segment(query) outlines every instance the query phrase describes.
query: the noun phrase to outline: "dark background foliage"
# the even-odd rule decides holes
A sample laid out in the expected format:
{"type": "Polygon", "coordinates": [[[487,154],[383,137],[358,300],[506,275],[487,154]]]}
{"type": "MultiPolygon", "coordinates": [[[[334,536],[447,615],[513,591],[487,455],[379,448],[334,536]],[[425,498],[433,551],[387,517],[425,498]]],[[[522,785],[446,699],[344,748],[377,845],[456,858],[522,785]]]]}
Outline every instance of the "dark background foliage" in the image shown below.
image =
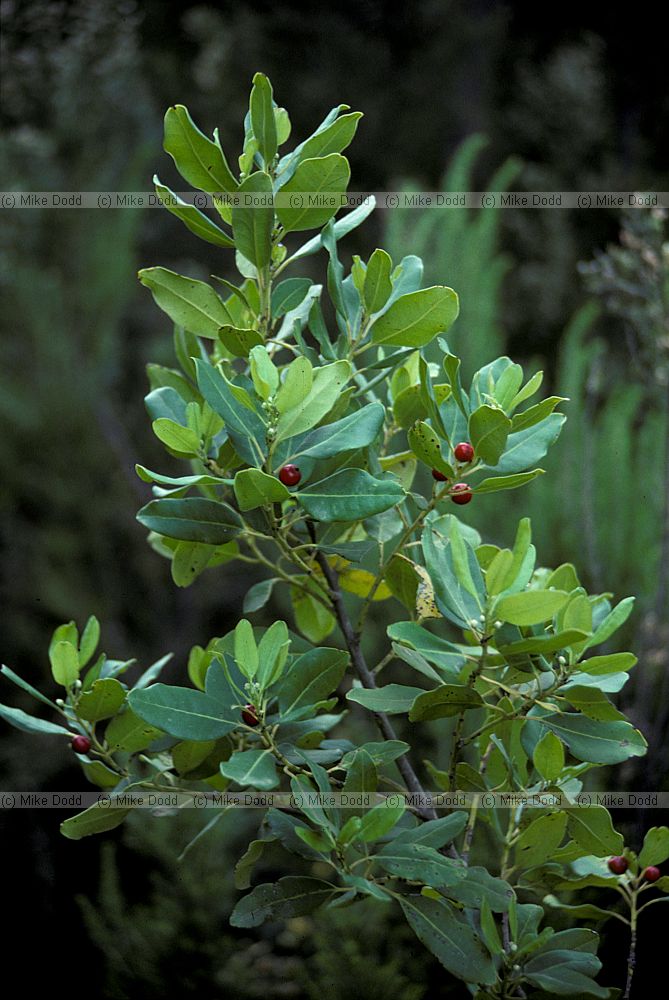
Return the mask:
{"type": "MultiPolygon", "coordinates": [[[[462,141],[479,132],[488,138],[464,180],[481,191],[508,157],[515,157],[512,185],[517,190],[666,190],[668,153],[664,39],[643,13],[605,16],[586,6],[547,13],[537,4],[391,2],[201,4],[88,0],[22,3],[3,0],[0,14],[4,190],[148,190],[154,169],[167,184],[177,180],[161,146],[161,115],[170,103],[184,103],[206,133],[218,125],[225,147],[236,157],[252,72],[266,71],[300,139],[340,100],[366,113],[350,153],[354,190],[390,189],[407,180],[433,191],[462,141]]],[[[149,549],[133,515],[149,489],[134,476],[134,461],[166,463],[143,412],[144,364],[172,358],[169,325],[134,278],[138,266],[159,264],[204,278],[213,270],[231,277],[227,259],[191,237],[164,211],[27,210],[4,213],[0,250],[3,331],[0,347],[0,542],[3,659],[38,686],[51,687],[45,651],[51,631],[60,621],[98,614],[108,652],[147,663],[173,649],[172,677],[182,676],[189,646],[231,628],[249,582],[234,571],[206,575],[187,591],[172,586],[167,565],[149,549]]],[[[651,787],[667,772],[659,737],[666,722],[666,583],[661,576],[667,394],[667,301],[660,284],[663,233],[661,220],[627,219],[625,259],[600,257],[606,244],[619,238],[621,218],[611,211],[506,210],[468,251],[459,239],[473,231],[474,217],[447,247],[414,246],[411,218],[403,251],[425,252],[428,273],[463,292],[463,306],[488,294],[494,319],[476,341],[492,354],[470,359],[483,365],[500,346],[520,360],[543,362],[550,386],[572,397],[572,428],[530,500],[489,501],[476,526],[508,543],[515,518],[531,511],[548,560],[583,559],[588,583],[640,596],[629,642],[644,658],[631,696],[632,714],[650,738],[651,758],[623,780],[651,787]],[[463,266],[464,260],[503,261],[503,275],[493,291],[463,266]],[[577,269],[599,253],[598,265],[577,269]],[[596,449],[607,457],[597,472],[596,449]]],[[[59,838],[57,812],[21,812],[3,816],[6,905],[18,941],[40,942],[36,977],[61,975],[81,991],[93,975],[97,992],[108,996],[349,997],[364,983],[366,997],[447,996],[438,968],[384,915],[307,922],[250,937],[232,936],[226,917],[233,895],[230,871],[247,831],[229,824],[179,866],[174,859],[199,820],[135,818],[128,833],[76,844],[59,838]]],[[[0,772],[4,788],[79,788],[83,780],[63,747],[2,730],[0,772]]],[[[366,254],[393,234],[393,221],[380,212],[343,247],[366,254]]],[[[618,974],[620,944],[612,930],[605,947],[618,974]]],[[[638,836],[637,816],[629,818],[630,837],[638,836]]]]}

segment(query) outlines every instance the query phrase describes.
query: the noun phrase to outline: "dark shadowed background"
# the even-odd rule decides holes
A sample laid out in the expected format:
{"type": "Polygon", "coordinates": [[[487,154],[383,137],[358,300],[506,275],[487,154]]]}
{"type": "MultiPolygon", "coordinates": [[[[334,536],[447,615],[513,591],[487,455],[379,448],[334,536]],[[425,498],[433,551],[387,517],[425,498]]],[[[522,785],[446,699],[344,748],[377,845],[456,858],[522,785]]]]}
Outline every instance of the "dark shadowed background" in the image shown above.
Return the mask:
{"type": "MultiPolygon", "coordinates": [[[[559,190],[668,190],[666,41],[644,15],[547,10],[536,4],[418,2],[402,6],[380,0],[306,5],[300,2],[204,4],[89,0],[23,3],[2,0],[2,189],[149,191],[153,172],[179,190],[172,163],[162,149],[162,114],[170,104],[184,103],[205,133],[217,126],[229,157],[238,155],[251,78],[259,68],[271,76],[277,100],[290,112],[295,142],[311,132],[331,106],[344,101],[365,114],[350,153],[353,189],[559,190]]],[[[52,629],[62,621],[99,616],[106,650],[145,665],[172,650],[171,679],[185,677],[184,657],[193,644],[224,633],[235,623],[248,582],[237,569],[206,574],[186,591],[174,588],[167,563],[149,548],[133,514],[150,497],[133,464],[164,469],[166,460],[143,410],[146,362],[171,363],[170,325],[135,279],[137,267],[158,264],[205,279],[212,271],[232,278],[230,257],[195,240],[166,211],[112,210],[5,210],[0,247],[2,340],[0,346],[0,580],[2,661],[52,694],[46,649],[52,629]]],[[[666,221],[658,211],[457,210],[378,212],[342,248],[367,256],[376,245],[424,256],[428,279],[455,286],[463,306],[451,340],[469,373],[502,352],[545,372],[548,390],[570,398],[568,425],[547,463],[548,475],[521,493],[488,498],[470,519],[486,537],[508,544],[519,516],[531,514],[542,562],[576,561],[587,586],[639,598],[625,638],[641,659],[623,704],[650,741],[650,757],[596,780],[620,787],[667,788],[668,751],[663,733],[669,720],[667,442],[669,347],[666,221]]],[[[349,998],[414,1000],[459,995],[442,982],[442,971],[385,912],[367,907],[243,934],[227,927],[235,895],[230,874],[254,817],[227,819],[180,864],[175,858],[197,828],[200,818],[154,819],[143,812],[123,831],[73,844],[59,836],[56,811],[1,814],[4,900],[14,959],[26,956],[21,982],[66,983],[70,993],[117,997],[349,998]]],[[[77,789],[85,782],[67,746],[17,733],[1,725],[0,782],[5,789],[77,789]]],[[[620,817],[632,847],[658,815],[620,817]]],[[[622,944],[612,928],[604,946],[611,973],[620,976],[622,944]]],[[[647,974],[651,935],[641,944],[639,995],[652,995],[647,974]]],[[[21,694],[3,681],[2,701],[22,706],[21,694]]]]}

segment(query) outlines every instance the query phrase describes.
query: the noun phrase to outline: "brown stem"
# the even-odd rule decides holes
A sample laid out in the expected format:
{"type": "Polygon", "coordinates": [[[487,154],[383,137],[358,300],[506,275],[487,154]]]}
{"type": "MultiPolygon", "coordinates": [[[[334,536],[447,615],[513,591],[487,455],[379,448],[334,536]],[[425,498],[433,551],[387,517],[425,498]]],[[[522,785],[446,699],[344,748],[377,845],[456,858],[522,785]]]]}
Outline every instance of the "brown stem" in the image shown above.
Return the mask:
{"type": "MultiPolygon", "coordinates": [[[[328,562],[324,553],[316,549],[316,559],[327,582],[334,612],[343,635],[354,667],[363,686],[367,689],[377,689],[377,684],[373,673],[369,668],[361,649],[359,638],[355,633],[340,590],[337,573],[328,562]]],[[[403,755],[397,761],[397,765],[408,790],[415,796],[425,798],[426,794],[407,756],[403,755]]],[[[387,715],[382,712],[374,712],[374,717],[377,725],[386,740],[398,740],[394,728],[387,715]]],[[[423,820],[433,820],[437,818],[436,810],[432,807],[418,805],[417,811],[423,820]]]]}
{"type": "MultiPolygon", "coordinates": [[[[480,797],[477,797],[471,808],[469,819],[465,832],[461,857],[465,865],[468,865],[471,848],[479,805],[480,797]]],[[[490,740],[485,752],[481,758],[479,766],[479,774],[484,777],[489,759],[494,748],[494,743],[490,740]]]]}
{"type": "Polygon", "coordinates": [[[625,991],[623,995],[623,1000],[630,1000],[630,996],[632,991],[632,979],[634,975],[634,969],[636,965],[636,923],[633,919],[632,924],[632,931],[630,937],[630,949],[627,958],[627,981],[625,985],[625,991]]]}

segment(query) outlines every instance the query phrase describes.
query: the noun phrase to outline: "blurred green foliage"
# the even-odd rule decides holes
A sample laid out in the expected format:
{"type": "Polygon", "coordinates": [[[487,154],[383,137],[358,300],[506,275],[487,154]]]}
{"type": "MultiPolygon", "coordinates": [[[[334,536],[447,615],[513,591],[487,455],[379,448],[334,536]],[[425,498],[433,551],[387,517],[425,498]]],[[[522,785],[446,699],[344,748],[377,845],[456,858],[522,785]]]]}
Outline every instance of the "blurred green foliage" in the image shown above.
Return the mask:
{"type": "MultiPolygon", "coordinates": [[[[424,259],[426,282],[445,282],[458,290],[461,306],[454,330],[465,376],[470,377],[483,361],[499,356],[506,347],[500,305],[502,284],[511,267],[511,259],[499,249],[501,211],[493,206],[473,211],[463,206],[444,206],[421,211],[410,208],[401,208],[389,213],[384,241],[390,255],[399,258],[411,248],[424,259]]],[[[446,193],[473,190],[475,165],[487,143],[485,136],[474,134],[463,142],[453,157],[442,181],[441,190],[446,193]]],[[[486,187],[487,191],[506,192],[523,168],[516,158],[509,158],[496,172],[486,187]]],[[[415,188],[404,186],[407,192],[415,188]]]]}
{"type": "MultiPolygon", "coordinates": [[[[140,995],[146,1000],[163,998],[167,982],[179,982],[180,996],[220,998],[295,998],[299,1000],[344,1000],[363,995],[367,1000],[423,1000],[431,970],[439,977],[438,966],[429,954],[416,946],[409,929],[390,909],[362,903],[354,909],[325,911],[269,927],[263,935],[234,931],[227,922],[235,897],[232,866],[245,849],[244,837],[252,834],[254,813],[227,815],[202,841],[194,845],[183,862],[178,860],[178,851],[204,826],[207,817],[192,811],[162,818],[133,814],[125,830],[122,844],[107,841],[101,844],[102,862],[98,893],[78,899],[89,935],[105,956],[104,995],[113,999],[140,995]],[[135,857],[149,873],[146,884],[130,876],[135,857]]],[[[272,864],[285,873],[287,854],[269,851],[262,870],[272,873],[272,864]]],[[[429,996],[449,997],[454,991],[436,988],[429,996]]]]}

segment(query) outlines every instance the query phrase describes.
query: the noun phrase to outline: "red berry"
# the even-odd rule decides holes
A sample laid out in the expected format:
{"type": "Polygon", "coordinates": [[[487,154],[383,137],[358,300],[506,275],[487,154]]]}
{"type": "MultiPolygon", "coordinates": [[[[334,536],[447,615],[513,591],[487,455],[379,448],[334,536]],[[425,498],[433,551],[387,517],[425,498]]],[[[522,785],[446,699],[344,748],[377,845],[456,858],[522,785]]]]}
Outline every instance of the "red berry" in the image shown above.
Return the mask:
{"type": "Polygon", "coordinates": [[[454,454],[457,461],[464,463],[470,463],[474,456],[474,449],[469,442],[461,442],[454,448],[454,454]]]}
{"type": "Polygon", "coordinates": [[[450,497],[453,502],[459,505],[464,505],[468,503],[472,500],[473,494],[471,489],[467,483],[457,483],[452,487],[452,491],[450,497]]]}
{"type": "Polygon", "coordinates": [[[297,466],[293,464],[287,464],[279,470],[278,477],[282,484],[288,487],[293,487],[299,484],[301,477],[301,472],[297,466]]]}
{"type": "Polygon", "coordinates": [[[242,711],[242,719],[247,725],[252,726],[258,725],[258,718],[257,711],[254,705],[248,703],[242,711]]]}
{"type": "Polygon", "coordinates": [[[448,478],[445,474],[436,469],[432,469],[432,476],[435,481],[440,482],[446,482],[448,478]]]}
{"type": "Polygon", "coordinates": [[[648,882],[655,883],[661,876],[661,872],[659,868],[655,866],[649,866],[645,868],[642,874],[643,878],[648,882]]]}
{"type": "Polygon", "coordinates": [[[611,872],[617,875],[622,875],[628,870],[628,862],[624,856],[615,856],[608,860],[608,867],[611,872]]]}
{"type": "Polygon", "coordinates": [[[79,754],[86,754],[91,748],[91,741],[86,736],[78,735],[71,740],[71,746],[74,751],[79,754]]]}

